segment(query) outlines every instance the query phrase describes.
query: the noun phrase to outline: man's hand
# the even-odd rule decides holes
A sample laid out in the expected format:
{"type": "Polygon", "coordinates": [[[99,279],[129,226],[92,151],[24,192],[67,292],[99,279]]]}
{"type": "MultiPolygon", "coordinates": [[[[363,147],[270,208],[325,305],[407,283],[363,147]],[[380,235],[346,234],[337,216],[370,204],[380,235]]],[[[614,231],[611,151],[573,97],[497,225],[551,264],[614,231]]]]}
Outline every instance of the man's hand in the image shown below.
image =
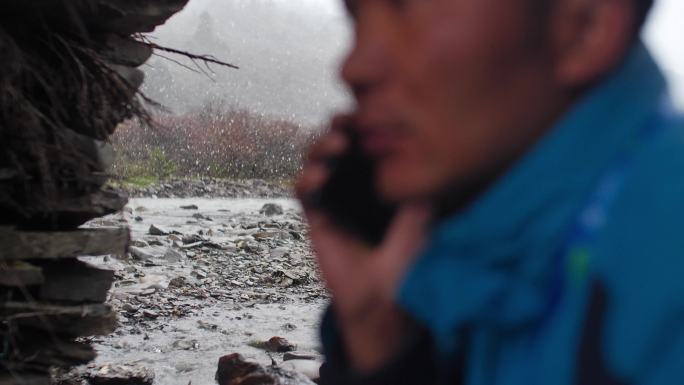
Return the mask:
{"type": "MultiPolygon", "coordinates": [[[[351,364],[359,371],[366,372],[377,369],[398,353],[405,336],[408,320],[395,303],[395,294],[408,267],[416,257],[423,242],[424,235],[430,216],[429,210],[422,205],[412,204],[401,207],[380,246],[373,248],[336,226],[331,218],[315,208],[304,207],[311,228],[310,233],[313,245],[324,280],[332,294],[334,307],[351,364]]],[[[328,160],[343,153],[349,144],[341,127],[351,121],[347,116],[334,119],[332,130],[320,139],[311,149],[308,160],[297,186],[298,196],[303,197],[321,188],[330,173],[326,165],[328,160]]]]}

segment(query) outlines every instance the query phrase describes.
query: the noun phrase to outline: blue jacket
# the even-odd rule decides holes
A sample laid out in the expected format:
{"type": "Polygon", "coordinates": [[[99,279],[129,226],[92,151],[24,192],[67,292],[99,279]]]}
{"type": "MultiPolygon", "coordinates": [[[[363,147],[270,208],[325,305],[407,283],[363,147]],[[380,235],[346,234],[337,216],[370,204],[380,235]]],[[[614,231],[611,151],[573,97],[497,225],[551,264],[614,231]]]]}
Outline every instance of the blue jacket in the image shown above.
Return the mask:
{"type": "MultiPolygon", "coordinates": [[[[466,210],[436,226],[422,256],[409,271],[396,299],[427,331],[431,359],[426,363],[438,381],[454,383],[453,372],[458,366],[458,382],[469,385],[684,384],[684,124],[669,105],[666,81],[645,46],[638,42],[621,66],[577,103],[538,144],[466,210]]],[[[331,322],[324,330],[324,345],[333,362],[338,356],[331,322]]],[[[364,383],[359,376],[348,377],[359,383],[377,384],[388,383],[380,376],[364,383]]],[[[410,364],[394,366],[392,372],[412,370],[410,364]]],[[[339,359],[335,376],[341,377],[344,365],[339,359]]],[[[324,383],[346,383],[324,379],[324,383]]]]}

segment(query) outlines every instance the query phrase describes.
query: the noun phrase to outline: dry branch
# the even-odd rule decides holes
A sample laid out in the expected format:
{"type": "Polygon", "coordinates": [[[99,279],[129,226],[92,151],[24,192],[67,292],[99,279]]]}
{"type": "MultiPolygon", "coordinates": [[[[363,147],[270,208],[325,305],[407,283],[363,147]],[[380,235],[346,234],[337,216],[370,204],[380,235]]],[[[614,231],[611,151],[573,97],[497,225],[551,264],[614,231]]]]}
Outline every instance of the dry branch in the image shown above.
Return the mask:
{"type": "Polygon", "coordinates": [[[239,67],[235,65],[222,61],[218,59],[212,55],[201,55],[193,54],[189,52],[167,47],[162,46],[151,42],[146,43],[152,48],[158,50],[175,54],[183,56],[193,61],[193,63],[196,61],[200,61],[206,64],[209,63],[215,64],[227,67],[234,69],[239,69],[239,67]]]}

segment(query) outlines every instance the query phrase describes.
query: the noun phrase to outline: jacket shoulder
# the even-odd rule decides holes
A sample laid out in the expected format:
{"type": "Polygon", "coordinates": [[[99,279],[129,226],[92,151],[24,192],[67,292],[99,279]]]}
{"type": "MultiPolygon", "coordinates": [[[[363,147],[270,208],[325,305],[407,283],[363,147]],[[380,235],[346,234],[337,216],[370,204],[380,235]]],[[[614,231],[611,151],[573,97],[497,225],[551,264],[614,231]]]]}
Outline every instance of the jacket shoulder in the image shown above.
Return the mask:
{"type": "Polygon", "coordinates": [[[604,327],[604,343],[606,356],[614,369],[639,383],[651,383],[661,376],[665,379],[684,378],[684,295],[684,121],[679,117],[671,117],[663,120],[656,134],[636,155],[628,178],[612,208],[607,225],[598,243],[596,252],[598,277],[606,287],[609,305],[604,327]]]}

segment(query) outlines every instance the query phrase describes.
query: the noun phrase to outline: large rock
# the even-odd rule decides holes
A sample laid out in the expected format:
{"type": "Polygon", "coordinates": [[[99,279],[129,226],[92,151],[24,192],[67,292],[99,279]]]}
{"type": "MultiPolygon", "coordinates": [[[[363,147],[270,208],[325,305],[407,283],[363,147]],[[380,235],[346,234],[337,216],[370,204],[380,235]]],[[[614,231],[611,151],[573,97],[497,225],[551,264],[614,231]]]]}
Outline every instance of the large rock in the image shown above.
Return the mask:
{"type": "Polygon", "coordinates": [[[294,351],[296,350],[296,346],[283,337],[274,336],[264,343],[264,348],[269,351],[281,353],[294,351]]]}
{"type": "Polygon", "coordinates": [[[8,227],[0,227],[0,260],[48,259],[71,258],[77,256],[124,255],[130,242],[130,236],[129,229],[125,227],[116,228],[80,229],[75,231],[53,232],[39,232],[21,231],[8,227]]]}
{"type": "Polygon", "coordinates": [[[175,263],[180,262],[183,260],[183,254],[182,254],[178,251],[172,248],[168,248],[163,257],[167,262],[175,263]]]}
{"type": "Polygon", "coordinates": [[[0,9],[0,22],[16,22],[21,21],[30,26],[39,27],[39,20],[55,29],[82,33],[84,28],[90,32],[109,33],[115,33],[123,36],[141,32],[151,32],[174,14],[180,11],[189,0],[159,0],[151,1],[107,0],[82,0],[78,1],[68,0],[34,1],[18,0],[4,0],[0,9]]]}
{"type": "MultiPolygon", "coordinates": [[[[43,332],[35,330],[20,330],[12,335],[13,343],[19,346],[16,353],[18,360],[2,363],[11,370],[18,371],[39,367],[49,368],[50,367],[62,367],[83,364],[88,362],[95,358],[96,354],[93,348],[85,343],[81,343],[68,340],[49,332],[43,332]]],[[[0,381],[0,385],[6,383],[0,381]]]]}
{"type": "Polygon", "coordinates": [[[150,58],[153,53],[152,48],[147,44],[135,40],[131,38],[124,38],[116,34],[107,34],[105,38],[105,46],[106,48],[103,54],[109,61],[116,64],[137,67],[145,63],[150,58]]]}
{"type": "Polygon", "coordinates": [[[188,0],[135,1],[109,0],[98,0],[99,6],[92,18],[94,26],[94,28],[126,34],[130,34],[140,32],[151,32],[158,26],[165,23],[167,19],[184,8],[188,0]]]}
{"type": "Polygon", "coordinates": [[[240,354],[234,353],[220,358],[215,378],[219,385],[314,385],[315,383],[302,374],[295,372],[289,371],[274,365],[270,366],[264,366],[251,362],[246,361],[240,354]]]}
{"type": "Polygon", "coordinates": [[[0,285],[10,287],[17,287],[22,288],[44,284],[45,278],[42,269],[36,266],[20,261],[7,261],[6,263],[0,264],[0,285]]]}
{"type": "Polygon", "coordinates": [[[152,224],[148,230],[148,234],[158,236],[164,236],[173,233],[169,230],[160,226],[152,224]]]}
{"type": "Polygon", "coordinates": [[[282,215],[284,212],[283,208],[281,205],[273,203],[268,203],[264,204],[260,211],[261,214],[268,216],[282,215]]]}
{"type": "Polygon", "coordinates": [[[23,385],[51,385],[52,382],[48,374],[31,372],[27,373],[22,373],[20,377],[17,377],[16,373],[4,372],[0,372],[0,384],[23,385]]]}
{"type": "Polygon", "coordinates": [[[149,253],[142,248],[133,246],[132,245],[129,249],[130,255],[139,260],[145,261],[150,260],[154,258],[153,254],[149,253]]]}
{"type": "Polygon", "coordinates": [[[73,260],[55,261],[47,261],[40,263],[45,277],[45,282],[40,288],[40,299],[44,301],[54,301],[76,303],[76,302],[91,303],[106,302],[107,294],[112,285],[114,278],[114,272],[110,270],[99,269],[81,261],[73,260]]]}
{"type": "MultiPolygon", "coordinates": [[[[114,190],[104,189],[88,195],[63,200],[61,203],[54,208],[54,218],[57,222],[59,228],[72,228],[80,225],[94,218],[100,217],[121,211],[127,203],[128,199],[127,195],[114,190]]],[[[31,227],[39,229],[39,225],[36,221],[32,221],[31,227]]]]}
{"type": "Polygon", "coordinates": [[[43,331],[56,333],[62,335],[75,337],[97,335],[105,335],[113,332],[117,324],[116,315],[108,305],[100,304],[73,306],[56,305],[47,303],[29,302],[6,302],[0,309],[0,318],[4,318],[14,325],[21,327],[28,327],[43,331]]]}
{"type": "Polygon", "coordinates": [[[147,368],[130,365],[105,365],[98,368],[87,375],[89,381],[91,385],[153,385],[155,376],[153,371],[147,368]]]}

